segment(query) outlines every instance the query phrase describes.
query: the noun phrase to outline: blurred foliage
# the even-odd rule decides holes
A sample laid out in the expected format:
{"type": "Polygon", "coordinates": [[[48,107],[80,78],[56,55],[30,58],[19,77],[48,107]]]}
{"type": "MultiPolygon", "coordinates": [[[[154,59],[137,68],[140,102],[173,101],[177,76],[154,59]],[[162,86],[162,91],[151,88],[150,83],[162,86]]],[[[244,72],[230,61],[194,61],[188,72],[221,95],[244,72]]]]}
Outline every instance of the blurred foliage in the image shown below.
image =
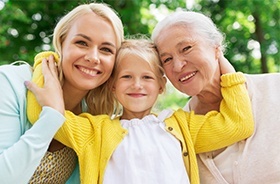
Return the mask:
{"type": "MultiPolygon", "coordinates": [[[[153,28],[157,22],[165,15],[179,9],[186,9],[203,12],[210,17],[221,31],[225,33],[227,47],[226,56],[232,63],[237,70],[247,73],[257,73],[280,72],[280,54],[279,50],[280,38],[280,0],[236,0],[232,1],[228,0],[102,0],[96,0],[96,2],[104,2],[110,5],[118,12],[124,24],[126,36],[138,33],[150,35],[153,28]]],[[[65,14],[79,4],[93,2],[88,0],[0,0],[0,65],[10,63],[19,60],[24,60],[32,64],[34,56],[39,52],[45,50],[51,50],[52,32],[58,20],[65,14]]],[[[167,92],[164,96],[165,103],[158,103],[160,107],[185,104],[188,99],[169,86],[167,92]]]]}

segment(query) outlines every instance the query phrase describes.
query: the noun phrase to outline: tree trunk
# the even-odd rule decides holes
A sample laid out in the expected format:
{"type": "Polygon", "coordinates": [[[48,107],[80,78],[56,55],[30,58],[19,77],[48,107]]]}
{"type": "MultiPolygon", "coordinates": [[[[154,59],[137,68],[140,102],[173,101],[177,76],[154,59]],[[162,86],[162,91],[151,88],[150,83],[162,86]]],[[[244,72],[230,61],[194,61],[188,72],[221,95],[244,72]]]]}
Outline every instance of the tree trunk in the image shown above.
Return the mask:
{"type": "Polygon", "coordinates": [[[268,70],[267,62],[266,51],[264,41],[264,36],[262,27],[260,18],[258,13],[254,11],[253,16],[255,20],[255,26],[256,30],[255,32],[257,40],[260,44],[261,60],[261,67],[262,73],[266,73],[270,72],[268,70]]]}

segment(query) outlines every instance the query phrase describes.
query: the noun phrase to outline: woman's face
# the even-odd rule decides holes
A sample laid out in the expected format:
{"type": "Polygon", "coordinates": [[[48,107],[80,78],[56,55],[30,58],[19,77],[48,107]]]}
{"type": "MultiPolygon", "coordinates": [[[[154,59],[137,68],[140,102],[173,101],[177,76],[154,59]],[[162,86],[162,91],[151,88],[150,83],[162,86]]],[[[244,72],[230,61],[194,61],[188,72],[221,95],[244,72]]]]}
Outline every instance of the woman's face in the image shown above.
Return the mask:
{"type": "Polygon", "coordinates": [[[63,89],[79,91],[83,93],[87,93],[88,91],[97,87],[104,83],[108,79],[111,74],[114,65],[116,53],[116,47],[117,41],[114,30],[110,23],[93,13],[88,13],[76,19],[69,30],[65,39],[62,44],[62,68],[64,75],[64,80],[63,89]]]}
{"type": "Polygon", "coordinates": [[[220,80],[219,75],[219,70],[217,58],[217,50],[214,45],[211,45],[208,40],[206,40],[196,32],[183,26],[177,26],[179,25],[166,28],[160,32],[156,44],[159,52],[160,58],[164,68],[166,75],[174,86],[176,88],[183,93],[192,96],[196,95],[204,91],[211,87],[212,82],[216,83],[217,80],[220,80]]]}

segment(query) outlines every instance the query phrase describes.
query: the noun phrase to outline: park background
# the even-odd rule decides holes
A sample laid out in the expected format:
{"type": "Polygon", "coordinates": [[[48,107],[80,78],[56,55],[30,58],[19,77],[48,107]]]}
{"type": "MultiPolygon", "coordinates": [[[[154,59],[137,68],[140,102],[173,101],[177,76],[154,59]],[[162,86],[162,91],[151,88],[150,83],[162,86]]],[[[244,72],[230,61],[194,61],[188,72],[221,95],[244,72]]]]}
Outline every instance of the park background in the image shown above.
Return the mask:
{"type": "MultiPolygon", "coordinates": [[[[108,4],[117,11],[124,24],[125,35],[131,35],[139,33],[150,35],[156,23],[170,13],[175,11],[186,10],[184,9],[201,12],[207,15],[214,21],[217,26],[225,35],[227,48],[225,54],[237,71],[241,71],[245,73],[269,73],[280,72],[280,54],[279,50],[280,40],[280,0],[95,0],[95,2],[103,2],[108,4]]],[[[31,64],[35,55],[39,52],[46,50],[53,50],[52,45],[52,32],[58,20],[65,14],[76,6],[83,3],[94,2],[89,0],[0,0],[0,65],[11,63],[18,60],[24,60],[31,64]]],[[[161,95],[155,108],[156,111],[169,107],[174,108],[183,107],[189,98],[176,90],[168,82],[166,94],[161,95]]]]}

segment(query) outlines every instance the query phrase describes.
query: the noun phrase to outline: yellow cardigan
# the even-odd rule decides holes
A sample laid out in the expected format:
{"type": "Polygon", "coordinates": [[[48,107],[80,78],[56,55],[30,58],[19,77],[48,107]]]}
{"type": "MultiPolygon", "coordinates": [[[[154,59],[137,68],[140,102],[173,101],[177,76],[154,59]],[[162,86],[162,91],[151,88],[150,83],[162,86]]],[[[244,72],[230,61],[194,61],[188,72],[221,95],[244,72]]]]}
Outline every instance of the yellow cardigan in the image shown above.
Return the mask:
{"type": "MultiPolygon", "coordinates": [[[[191,184],[199,184],[199,175],[196,157],[196,153],[206,152],[222,148],[248,137],[253,133],[254,125],[251,109],[250,100],[245,85],[245,78],[242,73],[226,74],[221,77],[222,94],[224,98],[221,103],[220,108],[220,112],[215,111],[211,111],[204,115],[197,115],[193,112],[185,112],[180,109],[175,111],[173,115],[165,120],[166,127],[165,129],[179,140],[182,146],[182,154],[186,168],[188,172],[191,184]]],[[[81,183],[89,184],[102,183],[106,167],[114,151],[128,132],[121,125],[119,119],[111,120],[108,115],[93,116],[88,113],[83,113],[78,116],[67,110],[65,113],[66,120],[55,136],[56,139],[69,147],[73,148],[76,152],[78,156],[80,166],[81,183]]],[[[38,108],[41,109],[33,95],[28,96],[28,117],[33,124],[38,116],[38,108]]],[[[33,80],[42,87],[43,82],[38,80],[43,75],[39,72],[35,72],[39,68],[35,68],[33,80]]],[[[35,65],[37,65],[38,60],[35,60],[35,65]]],[[[36,57],[41,59],[44,57],[36,57]]]]}

